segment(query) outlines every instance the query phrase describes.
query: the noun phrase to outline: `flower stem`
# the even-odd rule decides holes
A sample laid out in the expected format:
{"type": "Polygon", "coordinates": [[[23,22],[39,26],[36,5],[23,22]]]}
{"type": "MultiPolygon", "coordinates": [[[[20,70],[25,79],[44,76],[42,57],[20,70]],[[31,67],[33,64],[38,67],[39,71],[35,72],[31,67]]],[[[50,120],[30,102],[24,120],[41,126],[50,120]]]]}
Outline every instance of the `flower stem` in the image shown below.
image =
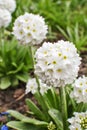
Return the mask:
{"type": "Polygon", "coordinates": [[[62,88],[61,86],[59,92],[60,90],[60,97],[61,103],[60,101],[61,105],[61,110],[63,121],[63,130],[67,130],[67,105],[66,98],[65,87],[62,86],[62,88]]]}
{"type": "Polygon", "coordinates": [[[80,112],[83,111],[84,105],[82,101],[81,103],[79,103],[76,111],[80,112]]]}
{"type": "Polygon", "coordinates": [[[32,46],[29,46],[29,53],[31,58],[31,62],[33,70],[34,70],[34,60],[33,55],[32,46]]]}

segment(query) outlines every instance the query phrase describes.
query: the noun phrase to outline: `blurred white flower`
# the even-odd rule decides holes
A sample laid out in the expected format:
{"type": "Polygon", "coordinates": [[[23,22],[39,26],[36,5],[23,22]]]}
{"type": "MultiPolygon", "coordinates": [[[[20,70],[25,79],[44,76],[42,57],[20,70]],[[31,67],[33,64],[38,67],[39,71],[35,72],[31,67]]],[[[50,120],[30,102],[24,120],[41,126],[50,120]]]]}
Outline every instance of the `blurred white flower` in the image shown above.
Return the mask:
{"type": "MultiPolygon", "coordinates": [[[[30,92],[33,94],[35,94],[38,90],[38,85],[35,78],[31,78],[33,79],[29,79],[26,85],[26,89],[25,92],[26,94],[30,92]]],[[[51,88],[49,87],[45,84],[40,81],[42,80],[39,80],[39,86],[40,84],[39,88],[40,86],[39,90],[40,88],[40,92],[42,95],[47,92],[48,88],[49,89],[51,88]]]]}
{"type": "Polygon", "coordinates": [[[16,7],[16,1],[14,0],[0,0],[0,9],[7,9],[10,13],[14,12],[14,11],[16,7]]]}
{"type": "Polygon", "coordinates": [[[27,44],[29,43],[31,45],[37,45],[39,44],[46,38],[47,30],[48,29],[46,24],[45,23],[44,18],[40,17],[42,16],[26,13],[25,14],[18,17],[15,21],[13,29],[13,33],[17,39],[21,41],[22,44],[27,44]]]}
{"type": "Polygon", "coordinates": [[[39,78],[40,86],[40,92],[42,95],[47,92],[48,88],[49,89],[51,88],[44,83],[42,83],[42,82],[39,78]]]}
{"type": "Polygon", "coordinates": [[[30,92],[33,94],[37,92],[38,86],[38,85],[35,78],[31,78],[33,79],[29,79],[26,86],[26,91],[25,92],[26,94],[30,92]]]}
{"type": "Polygon", "coordinates": [[[80,78],[76,79],[72,86],[73,86],[73,90],[70,95],[72,99],[73,97],[75,99],[77,103],[82,103],[80,102],[87,103],[87,77],[83,76],[84,77],[78,77],[80,78]]]}
{"type": "Polygon", "coordinates": [[[59,42],[53,44],[49,42],[47,43],[46,41],[36,52],[35,57],[36,61],[35,68],[35,74],[37,74],[40,79],[45,83],[52,86],[56,87],[65,86],[66,84],[70,84],[74,81],[78,74],[79,66],[81,62],[81,57],[80,59],[78,52],[77,54],[77,50],[74,45],[74,44],[71,43],[67,41],[59,40],[61,41],[57,41],[59,42]]]}
{"type": "Polygon", "coordinates": [[[11,20],[11,14],[9,13],[10,12],[5,9],[0,9],[0,27],[6,27],[10,24],[11,20]]]}
{"type": "Polygon", "coordinates": [[[82,130],[81,125],[77,123],[73,124],[75,125],[70,125],[69,128],[71,130],[82,130]]]}
{"type": "Polygon", "coordinates": [[[85,112],[80,112],[82,113],[74,112],[74,117],[68,119],[68,121],[70,124],[69,129],[72,130],[84,130],[82,129],[86,130],[87,128],[87,111],[85,112]]]}

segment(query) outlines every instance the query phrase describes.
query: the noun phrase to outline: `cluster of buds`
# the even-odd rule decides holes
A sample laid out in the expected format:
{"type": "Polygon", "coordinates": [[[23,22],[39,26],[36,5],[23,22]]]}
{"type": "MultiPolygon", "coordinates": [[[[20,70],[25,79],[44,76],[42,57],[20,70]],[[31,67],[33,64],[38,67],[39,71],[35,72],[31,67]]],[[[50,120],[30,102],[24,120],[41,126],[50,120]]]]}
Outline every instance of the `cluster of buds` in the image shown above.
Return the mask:
{"type": "Polygon", "coordinates": [[[83,129],[87,129],[87,117],[82,117],[81,119],[81,123],[80,124],[83,129]]]}
{"type": "Polygon", "coordinates": [[[48,124],[48,128],[47,126],[48,130],[55,130],[56,127],[55,124],[54,125],[52,121],[48,124]]]}

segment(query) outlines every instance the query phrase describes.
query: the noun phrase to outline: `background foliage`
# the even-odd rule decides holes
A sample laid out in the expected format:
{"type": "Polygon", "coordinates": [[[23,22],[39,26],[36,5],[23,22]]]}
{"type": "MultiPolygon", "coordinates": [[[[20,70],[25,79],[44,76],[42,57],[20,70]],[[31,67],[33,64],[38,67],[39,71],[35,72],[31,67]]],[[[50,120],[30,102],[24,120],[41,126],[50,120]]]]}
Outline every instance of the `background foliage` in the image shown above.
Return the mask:
{"type": "Polygon", "coordinates": [[[46,19],[45,20],[49,27],[48,31],[47,40],[52,41],[56,41],[60,39],[68,40],[74,43],[78,49],[79,52],[87,50],[87,1],[85,0],[80,1],[78,0],[21,0],[17,0],[17,6],[15,11],[12,15],[12,21],[10,25],[4,31],[4,33],[2,33],[3,29],[1,29],[1,33],[0,40],[1,38],[0,49],[0,88],[1,88],[4,89],[10,86],[18,85],[19,81],[20,80],[24,82],[25,81],[26,82],[28,78],[30,70],[32,69],[31,65],[30,65],[32,61],[31,61],[29,52],[27,48],[28,47],[24,47],[24,50],[22,46],[18,46],[18,41],[13,38],[15,37],[9,34],[12,32],[13,25],[16,18],[26,12],[43,15],[42,16],[46,19]],[[3,42],[3,47],[2,44],[2,40],[3,42]],[[6,82],[4,85],[4,81],[6,82]],[[4,87],[2,88],[2,84],[4,87]],[[5,32],[5,36],[4,34],[5,32]],[[4,38],[4,42],[3,40],[4,38]]]}

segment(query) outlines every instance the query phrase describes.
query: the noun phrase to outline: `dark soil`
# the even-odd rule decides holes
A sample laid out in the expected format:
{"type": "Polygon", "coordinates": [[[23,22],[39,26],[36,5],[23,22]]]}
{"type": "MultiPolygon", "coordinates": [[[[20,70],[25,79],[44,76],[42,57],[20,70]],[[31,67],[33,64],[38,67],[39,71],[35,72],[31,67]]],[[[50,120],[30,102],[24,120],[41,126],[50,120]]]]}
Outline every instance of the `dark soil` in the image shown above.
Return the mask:
{"type": "MultiPolygon", "coordinates": [[[[0,112],[3,112],[9,109],[17,110],[18,111],[22,113],[25,113],[28,109],[26,105],[25,100],[27,98],[32,98],[30,99],[34,100],[32,94],[25,95],[24,92],[25,94],[25,84],[19,84],[21,85],[15,88],[11,88],[11,87],[6,90],[0,90],[0,112]]],[[[86,75],[87,77],[87,52],[82,52],[81,55],[82,59],[82,63],[80,67],[79,76],[84,75],[86,75]]],[[[5,119],[1,118],[0,117],[0,121],[3,121],[3,123],[5,119]]]]}

